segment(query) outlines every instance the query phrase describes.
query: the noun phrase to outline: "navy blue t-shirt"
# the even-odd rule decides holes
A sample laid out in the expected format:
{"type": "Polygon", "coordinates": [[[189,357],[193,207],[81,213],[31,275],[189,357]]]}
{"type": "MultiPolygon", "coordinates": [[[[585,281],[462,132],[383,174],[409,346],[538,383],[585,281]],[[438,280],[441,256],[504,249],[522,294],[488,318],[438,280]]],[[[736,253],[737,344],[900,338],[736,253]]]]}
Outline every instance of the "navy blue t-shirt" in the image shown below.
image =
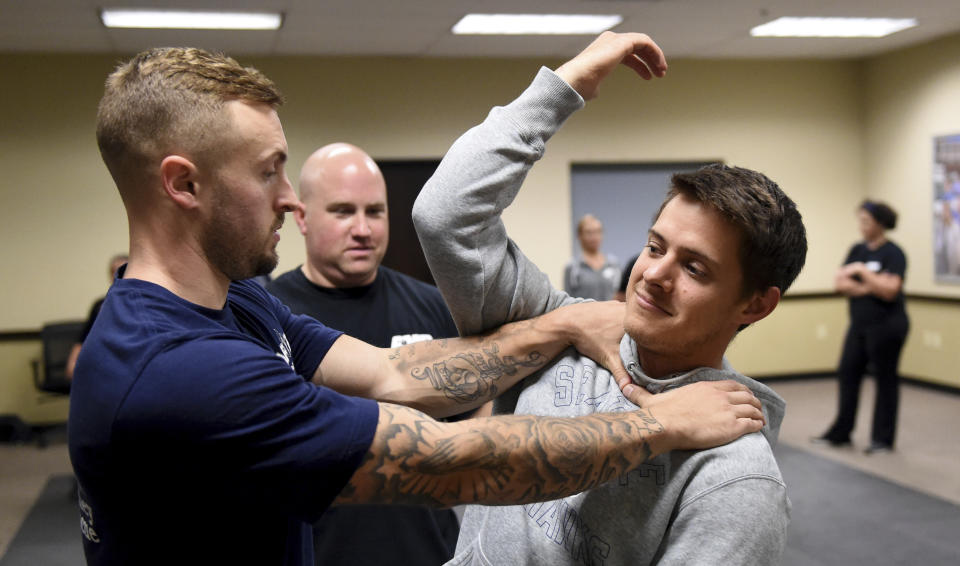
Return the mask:
{"type": "Polygon", "coordinates": [[[212,310],[186,301],[159,286],[142,280],[118,279],[112,286],[78,360],[72,392],[69,426],[70,454],[80,487],[81,530],[88,564],[312,564],[312,547],[309,526],[330,504],[359,465],[373,440],[379,408],[374,401],[344,396],[308,381],[339,334],[309,317],[295,315],[252,281],[232,283],[224,310],[212,310]]]}

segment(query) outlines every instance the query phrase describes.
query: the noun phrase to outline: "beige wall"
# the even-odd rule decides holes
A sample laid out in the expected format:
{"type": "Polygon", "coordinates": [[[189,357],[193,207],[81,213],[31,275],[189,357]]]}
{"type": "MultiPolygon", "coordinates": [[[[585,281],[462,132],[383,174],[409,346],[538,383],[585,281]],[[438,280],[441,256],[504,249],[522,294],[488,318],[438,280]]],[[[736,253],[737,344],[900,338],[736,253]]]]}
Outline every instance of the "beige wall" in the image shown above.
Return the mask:
{"type": "Polygon", "coordinates": [[[798,375],[828,371],[835,367],[838,362],[844,334],[847,326],[846,303],[842,298],[825,298],[784,300],[768,318],[742,331],[736,338],[727,352],[727,357],[736,368],[747,375],[758,376],[798,375]]]}
{"type": "Polygon", "coordinates": [[[960,133],[960,35],[867,61],[864,74],[864,124],[865,180],[870,195],[888,202],[900,212],[900,225],[890,236],[903,246],[909,261],[909,270],[906,286],[908,292],[943,296],[960,297],[960,285],[937,284],[933,278],[932,225],[932,183],[933,137],[960,133]]]}
{"type": "MultiPolygon", "coordinates": [[[[797,201],[809,231],[811,250],[794,292],[828,292],[833,271],[857,236],[851,211],[867,195],[885,198],[902,211],[905,227],[894,234],[910,255],[909,291],[960,297],[960,288],[936,286],[930,276],[929,174],[931,135],[960,131],[957,104],[960,36],[931,45],[866,61],[672,61],[667,79],[645,83],[621,69],[602,89],[600,98],[574,117],[555,138],[506,219],[513,236],[557,283],[569,249],[569,167],[572,162],[690,161],[716,159],[765,171],[797,201]]],[[[95,110],[104,78],[119,57],[0,54],[0,73],[9,80],[0,95],[0,170],[5,171],[0,197],[4,275],[0,282],[0,330],[39,328],[43,321],[84,317],[93,299],[106,291],[106,258],[126,246],[126,227],[122,207],[93,142],[95,110]]],[[[527,83],[539,66],[557,61],[439,60],[375,58],[239,58],[271,75],[288,97],[288,104],[281,111],[291,152],[289,171],[293,180],[306,156],[317,146],[340,139],[357,143],[379,158],[440,157],[460,133],[483,118],[491,105],[509,102],[527,83]]],[[[737,339],[730,358],[745,371],[758,374],[825,370],[834,366],[845,321],[842,300],[786,303],[771,319],[737,339]]],[[[282,233],[280,272],[301,262],[302,244],[293,222],[288,222],[282,233]]],[[[18,363],[4,364],[0,392],[29,377],[18,363]]],[[[935,379],[948,379],[940,367],[906,362],[905,373],[914,368],[935,379]]],[[[957,337],[956,323],[942,329],[942,343],[957,337]]],[[[926,327],[927,311],[914,313],[914,325],[926,327]]]]}
{"type": "MultiPolygon", "coordinates": [[[[872,197],[887,201],[900,212],[899,226],[890,236],[904,248],[909,264],[905,286],[908,293],[960,298],[960,285],[939,284],[934,280],[932,242],[932,181],[933,137],[960,132],[960,34],[930,43],[865,61],[863,73],[864,151],[864,176],[867,192],[872,197]]],[[[902,357],[901,370],[904,374],[921,377],[937,383],[960,388],[960,305],[916,300],[908,303],[908,312],[911,318],[911,332],[902,357]]]]}
{"type": "MultiPolygon", "coordinates": [[[[557,282],[569,250],[569,165],[575,161],[689,161],[716,158],[761,169],[780,181],[798,202],[810,228],[811,255],[797,290],[825,290],[833,267],[841,255],[831,242],[852,240],[855,235],[847,213],[862,195],[858,66],[847,62],[736,62],[675,61],[667,79],[646,84],[622,70],[605,86],[600,98],[575,117],[554,140],[508,217],[512,234],[557,282]]],[[[96,150],[93,134],[96,102],[114,57],[0,55],[0,72],[19,79],[19,86],[0,93],[0,123],[4,123],[0,162],[6,177],[0,200],[3,259],[13,267],[0,283],[0,330],[37,328],[46,320],[83,317],[93,298],[105,291],[107,257],[125,246],[126,233],[121,204],[96,150]]],[[[287,58],[243,61],[260,67],[280,85],[290,101],[281,111],[291,152],[290,173],[294,178],[306,156],[320,144],[346,139],[365,147],[378,158],[439,157],[460,133],[483,118],[491,105],[510,101],[536,73],[540,61],[287,58]]],[[[282,271],[299,264],[303,245],[293,223],[288,222],[280,246],[282,271]]]]}
{"type": "MultiPolygon", "coordinates": [[[[837,236],[848,242],[856,236],[847,213],[862,196],[858,75],[856,64],[839,62],[731,62],[675,61],[666,80],[646,84],[623,71],[605,85],[600,98],[571,119],[551,143],[545,158],[535,167],[516,205],[508,211],[507,220],[512,235],[557,283],[569,252],[569,169],[571,162],[692,161],[717,158],[763,170],[779,181],[796,199],[811,226],[811,258],[797,285],[798,290],[826,290],[834,265],[843,255],[831,243],[837,236]]],[[[361,60],[283,60],[260,64],[286,89],[290,102],[283,114],[295,168],[309,150],[327,141],[346,138],[364,146],[378,157],[440,156],[459,134],[482,119],[491,105],[508,102],[525,86],[541,63],[536,61],[395,61],[361,60]],[[317,68],[317,76],[356,77],[354,91],[347,92],[342,84],[329,90],[299,74],[305,68],[317,68]],[[351,102],[340,110],[343,100],[351,102]]],[[[281,268],[295,266],[302,255],[299,240],[291,224],[281,250],[281,268]]]]}
{"type": "MultiPolygon", "coordinates": [[[[863,87],[861,96],[863,189],[861,196],[887,201],[900,212],[900,225],[889,236],[903,247],[909,262],[905,290],[915,295],[960,298],[960,285],[939,284],[934,280],[932,242],[932,137],[960,132],[960,36],[955,36],[864,61],[859,70],[863,87]]],[[[769,319],[737,339],[728,356],[739,369],[756,374],[796,373],[833,367],[839,356],[839,347],[846,324],[845,303],[839,299],[787,302],[769,319]],[[825,329],[830,339],[820,339],[825,329]]],[[[913,299],[906,304],[912,327],[901,360],[901,374],[960,389],[960,304],[913,299]]],[[[838,242],[837,253],[842,253],[853,238],[844,238],[840,232],[817,225],[838,242]]],[[[838,203],[841,224],[848,221],[850,210],[845,203],[838,203]]]]}
{"type": "Polygon", "coordinates": [[[67,318],[84,318],[95,295],[104,293],[108,282],[106,274],[109,255],[126,248],[126,227],[120,202],[99,157],[94,138],[95,110],[105,75],[114,58],[0,55],[0,68],[6,87],[0,90],[0,171],[4,171],[0,188],[0,253],[5,271],[0,283],[0,330],[39,328],[43,321],[67,318]]]}

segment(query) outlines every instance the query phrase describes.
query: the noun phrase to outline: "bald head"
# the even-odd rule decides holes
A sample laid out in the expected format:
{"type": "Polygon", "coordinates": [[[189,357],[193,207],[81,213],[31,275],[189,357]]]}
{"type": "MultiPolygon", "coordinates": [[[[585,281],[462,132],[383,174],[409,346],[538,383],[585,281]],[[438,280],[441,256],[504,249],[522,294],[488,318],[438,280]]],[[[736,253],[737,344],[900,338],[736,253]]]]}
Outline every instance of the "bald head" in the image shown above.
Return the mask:
{"type": "Polygon", "coordinates": [[[300,199],[305,203],[316,193],[348,183],[370,185],[382,185],[385,193],[385,182],[377,164],[368,154],[358,147],[348,143],[338,142],[321,147],[308,157],[301,169],[300,178],[300,199]]]}
{"type": "Polygon", "coordinates": [[[307,256],[304,273],[315,284],[330,287],[355,287],[372,283],[386,251],[389,231],[385,180],[374,160],[360,148],[346,143],[334,143],[318,149],[306,161],[301,170],[299,188],[304,210],[295,214],[301,232],[305,237],[307,256]]]}

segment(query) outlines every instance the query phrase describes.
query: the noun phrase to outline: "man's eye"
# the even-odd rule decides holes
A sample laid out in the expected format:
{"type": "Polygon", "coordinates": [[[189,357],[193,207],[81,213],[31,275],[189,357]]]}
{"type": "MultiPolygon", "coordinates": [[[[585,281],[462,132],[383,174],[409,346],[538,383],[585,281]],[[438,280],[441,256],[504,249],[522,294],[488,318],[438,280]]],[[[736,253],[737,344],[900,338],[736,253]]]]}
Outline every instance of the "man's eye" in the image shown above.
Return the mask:
{"type": "Polygon", "coordinates": [[[648,249],[650,254],[653,255],[660,255],[661,251],[657,245],[652,243],[649,243],[644,247],[648,249]]]}
{"type": "Polygon", "coordinates": [[[705,275],[705,272],[701,269],[695,264],[687,264],[686,268],[688,272],[697,277],[701,277],[705,275]]]}

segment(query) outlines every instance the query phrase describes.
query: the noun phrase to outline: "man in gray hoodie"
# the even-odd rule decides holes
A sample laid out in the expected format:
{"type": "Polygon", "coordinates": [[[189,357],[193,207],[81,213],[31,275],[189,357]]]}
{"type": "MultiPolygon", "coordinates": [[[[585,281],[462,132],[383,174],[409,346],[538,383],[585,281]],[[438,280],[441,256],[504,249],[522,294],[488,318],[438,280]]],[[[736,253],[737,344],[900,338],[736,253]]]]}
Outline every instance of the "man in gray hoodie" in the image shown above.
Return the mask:
{"type": "MultiPolygon", "coordinates": [[[[770,388],[736,372],[723,357],[729,343],[740,329],[769,315],[802,267],[806,252],[805,230],[795,204],[765,175],[741,168],[716,165],[676,177],[654,224],[646,236],[646,245],[632,270],[627,290],[621,358],[634,384],[620,381],[626,393],[639,386],[655,394],[697,382],[731,379],[747,385],[761,401],[767,424],[762,430],[708,451],[673,451],[655,457],[640,468],[589,491],[545,503],[497,507],[471,506],[464,517],[456,556],[449,564],[778,564],[785,545],[790,505],[773,450],[786,403],[770,388]]],[[[526,319],[577,300],[552,287],[547,278],[508,237],[500,216],[518,192],[525,177],[565,119],[595,95],[600,81],[622,62],[647,79],[665,74],[667,64],[658,46],[646,35],[604,33],[580,54],[554,71],[542,68],[530,87],[509,106],[494,108],[484,121],[455,142],[414,206],[414,217],[430,266],[462,334],[479,333],[509,321],[526,319]]],[[[610,371],[571,348],[495,402],[495,412],[563,416],[633,410],[610,371]]],[[[655,407],[659,396],[653,395],[643,403],[655,407]]]]}

